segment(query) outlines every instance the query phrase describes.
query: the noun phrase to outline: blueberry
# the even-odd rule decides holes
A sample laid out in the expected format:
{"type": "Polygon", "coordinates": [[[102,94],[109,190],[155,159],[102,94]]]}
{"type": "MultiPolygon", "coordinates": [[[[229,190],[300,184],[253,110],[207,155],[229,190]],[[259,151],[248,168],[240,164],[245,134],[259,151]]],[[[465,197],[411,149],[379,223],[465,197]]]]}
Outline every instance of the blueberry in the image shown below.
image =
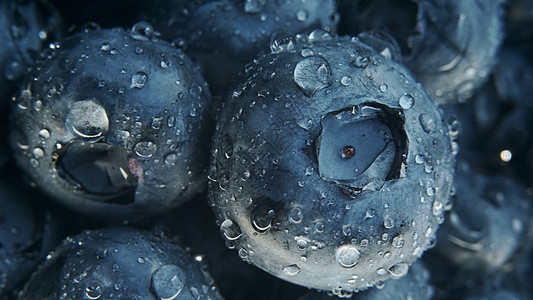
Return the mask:
{"type": "Polygon", "coordinates": [[[9,100],[9,98],[16,90],[28,69],[33,63],[37,55],[49,42],[61,37],[63,34],[62,21],[58,13],[48,1],[43,0],[19,1],[10,0],[4,1],[0,4],[0,45],[0,66],[2,74],[0,77],[0,105],[5,108],[9,100]]]}
{"type": "Polygon", "coordinates": [[[42,191],[74,210],[106,220],[144,217],[176,207],[202,190],[205,184],[205,140],[202,125],[210,95],[205,82],[188,57],[181,51],[154,37],[154,30],[148,23],[140,22],[129,32],[119,28],[104,30],[87,28],[82,32],[69,37],[43,54],[43,59],[34,69],[13,105],[11,145],[19,164],[42,191]]]}
{"type": "Polygon", "coordinates": [[[21,294],[20,299],[213,299],[221,299],[216,288],[208,274],[202,270],[201,265],[171,240],[163,236],[141,231],[131,228],[109,228],[95,231],[85,231],[78,235],[68,238],[49,255],[47,259],[31,277],[21,294]]]}
{"type": "MultiPolygon", "coordinates": [[[[407,274],[404,276],[395,280],[389,280],[377,284],[376,287],[354,294],[340,291],[331,293],[327,293],[314,291],[310,291],[298,300],[329,300],[337,299],[334,295],[340,298],[348,298],[360,300],[379,300],[408,299],[427,300],[432,299],[434,292],[433,288],[429,283],[430,274],[422,262],[418,261],[411,265],[407,274]]],[[[398,268],[397,271],[405,271],[401,268],[398,268]]]]}
{"type": "Polygon", "coordinates": [[[2,175],[0,181],[0,298],[7,299],[14,289],[19,288],[29,277],[50,250],[58,244],[62,237],[58,216],[35,201],[42,200],[42,196],[26,191],[24,186],[7,177],[11,175],[6,167],[2,167],[2,175]]]}
{"type": "Polygon", "coordinates": [[[503,38],[503,9],[501,0],[465,2],[428,0],[402,1],[381,0],[377,1],[348,1],[340,1],[341,20],[339,26],[339,33],[357,34],[363,31],[383,31],[396,38],[403,54],[403,61],[425,88],[433,100],[440,105],[446,105],[470,98],[487,80],[496,62],[498,50],[503,38]]]}
{"type": "Polygon", "coordinates": [[[497,272],[501,272],[504,267],[508,269],[518,254],[529,246],[528,238],[530,225],[531,205],[525,192],[525,188],[511,179],[504,176],[487,176],[472,170],[466,161],[460,160],[458,164],[453,208],[447,213],[446,220],[437,233],[438,243],[435,250],[452,262],[463,271],[467,271],[477,274],[487,274],[497,272]]]}
{"type": "Polygon", "coordinates": [[[161,31],[163,36],[188,49],[188,54],[200,61],[204,69],[204,75],[210,84],[213,91],[225,91],[230,80],[235,75],[260,52],[268,51],[269,44],[273,35],[277,33],[286,33],[295,34],[305,31],[321,28],[335,29],[337,19],[334,0],[318,0],[296,1],[279,0],[275,1],[257,0],[232,1],[226,0],[204,0],[200,1],[174,0],[172,1],[159,1],[159,5],[155,6],[158,10],[153,13],[153,22],[161,31]]]}
{"type": "Polygon", "coordinates": [[[397,267],[408,268],[434,240],[437,227],[443,221],[444,205],[448,201],[453,174],[454,157],[447,127],[435,105],[406,69],[356,39],[311,34],[295,40],[292,46],[257,58],[245,71],[241,82],[219,115],[210,172],[210,196],[222,234],[229,246],[241,252],[253,253],[244,259],[276,276],[297,284],[322,290],[357,291],[392,277],[397,267]],[[275,75],[265,78],[264,73],[275,75]]]}

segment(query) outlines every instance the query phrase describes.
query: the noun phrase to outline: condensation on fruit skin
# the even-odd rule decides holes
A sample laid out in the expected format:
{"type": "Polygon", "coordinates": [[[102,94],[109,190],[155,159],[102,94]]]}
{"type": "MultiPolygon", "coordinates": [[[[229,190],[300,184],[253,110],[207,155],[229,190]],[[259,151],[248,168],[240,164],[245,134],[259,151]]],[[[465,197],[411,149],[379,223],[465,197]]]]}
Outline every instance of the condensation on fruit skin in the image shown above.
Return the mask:
{"type": "Polygon", "coordinates": [[[221,223],[228,218],[238,221],[243,233],[233,246],[246,261],[288,281],[313,288],[351,292],[381,284],[391,277],[401,277],[409,265],[430,246],[439,218],[432,213],[433,203],[449,194],[453,157],[449,156],[449,139],[439,111],[408,72],[357,40],[322,35],[317,31],[317,37],[296,36],[293,50],[266,54],[257,58],[245,71],[245,78],[231,95],[232,99],[221,112],[215,136],[214,159],[209,178],[213,207],[221,223]],[[331,85],[322,87],[326,81],[316,80],[316,73],[324,59],[331,73],[331,85]],[[421,113],[434,121],[427,133],[422,127],[421,113]],[[363,154],[375,140],[382,142],[371,157],[363,154]],[[289,276],[282,269],[295,264],[301,268],[297,275],[289,276]],[[370,177],[380,177],[379,185],[373,180],[357,180],[366,169],[370,177]],[[350,137],[358,133],[371,135],[367,142],[360,142],[350,137]],[[303,66],[312,66],[313,81],[302,75],[303,66]],[[330,130],[343,121],[350,120],[345,130],[330,130]],[[327,153],[339,163],[334,164],[320,156],[327,153]],[[371,131],[365,126],[351,126],[358,123],[375,124],[371,131]],[[328,275],[319,281],[312,279],[319,273],[328,275]],[[433,228],[428,239],[425,234],[429,224],[433,228]],[[242,249],[253,249],[254,254],[245,253],[242,249]],[[354,115],[359,115],[358,122],[351,122],[354,115]],[[351,166],[364,163],[358,170],[351,166]],[[384,167],[372,169],[372,164],[384,167]],[[411,95],[406,99],[400,100],[403,95],[411,95]]]}

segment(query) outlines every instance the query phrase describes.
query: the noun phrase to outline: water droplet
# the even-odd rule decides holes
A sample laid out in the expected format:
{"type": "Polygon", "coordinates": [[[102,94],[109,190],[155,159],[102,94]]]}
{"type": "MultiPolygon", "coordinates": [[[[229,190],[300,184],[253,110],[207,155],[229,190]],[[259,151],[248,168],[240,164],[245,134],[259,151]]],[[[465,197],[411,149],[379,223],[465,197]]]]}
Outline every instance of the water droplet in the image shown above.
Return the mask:
{"type": "Polygon", "coordinates": [[[298,20],[302,22],[306,21],[308,16],[308,14],[305,10],[301,10],[301,9],[296,12],[296,16],[297,20],[298,20]]]}
{"type": "Polygon", "coordinates": [[[97,280],[92,280],[87,283],[85,289],[85,295],[87,299],[98,299],[102,296],[103,292],[103,288],[100,282],[96,281],[97,280]]]}
{"type": "Polygon", "coordinates": [[[140,157],[148,158],[154,155],[157,150],[157,145],[149,141],[141,141],[136,144],[133,148],[136,154],[140,157]]]}
{"type": "Polygon", "coordinates": [[[332,40],[331,34],[327,31],[323,29],[314,29],[308,36],[308,41],[312,43],[320,41],[332,40]]]}
{"type": "Polygon", "coordinates": [[[388,90],[388,86],[385,84],[381,84],[379,88],[381,92],[386,92],[388,90]]]}
{"type": "Polygon", "coordinates": [[[352,78],[349,76],[343,76],[340,81],[343,86],[349,86],[352,82],[352,78]]]}
{"type": "Polygon", "coordinates": [[[396,248],[400,249],[401,248],[404,246],[405,242],[404,238],[400,236],[395,236],[392,241],[392,245],[396,248]]]}
{"type": "Polygon", "coordinates": [[[359,55],[353,60],[352,64],[357,67],[360,68],[365,68],[368,66],[369,62],[369,58],[365,56],[359,55]]]}
{"type": "Polygon", "coordinates": [[[294,81],[303,92],[309,97],[313,96],[318,91],[324,88],[328,87],[332,84],[331,71],[328,61],[323,58],[316,56],[311,56],[303,59],[298,62],[294,70],[294,81]]]}
{"type": "Polygon", "coordinates": [[[240,228],[236,223],[229,219],[225,219],[220,226],[220,230],[223,235],[227,240],[232,241],[237,239],[241,237],[242,236],[242,232],[240,228]]]}
{"type": "Polygon", "coordinates": [[[419,154],[418,153],[415,157],[415,162],[416,164],[420,164],[424,163],[425,160],[423,155],[419,154]]]}
{"type": "Polygon", "coordinates": [[[288,218],[290,223],[294,224],[298,224],[302,222],[303,218],[303,214],[301,210],[298,208],[292,208],[289,214],[288,218]]]}
{"type": "Polygon", "coordinates": [[[197,109],[195,108],[191,108],[189,112],[189,114],[192,118],[193,117],[197,116],[197,109]]]}
{"type": "Polygon", "coordinates": [[[512,152],[509,150],[502,150],[500,153],[500,160],[503,162],[510,162],[512,158],[512,152]]]}
{"type": "Polygon", "coordinates": [[[42,158],[44,156],[44,152],[42,148],[37,147],[32,150],[33,155],[37,158],[42,158]]]}
{"type": "Polygon", "coordinates": [[[178,160],[178,156],[175,152],[169,154],[164,158],[164,162],[167,167],[171,167],[175,165],[176,164],[178,160]]]}
{"type": "Polygon", "coordinates": [[[137,260],[138,263],[140,264],[144,264],[145,260],[143,257],[139,257],[137,260]]]}
{"type": "Polygon", "coordinates": [[[304,250],[307,249],[308,245],[308,243],[305,239],[301,238],[298,238],[296,241],[297,248],[300,250],[304,250]]]}
{"type": "Polygon", "coordinates": [[[44,139],[48,139],[50,136],[50,132],[46,129],[41,129],[39,132],[39,136],[44,139]]]}
{"type": "Polygon", "coordinates": [[[141,40],[148,40],[154,36],[154,31],[152,26],[148,23],[144,21],[141,21],[135,24],[134,24],[131,30],[131,34],[134,39],[141,40]]]}
{"type": "Polygon", "coordinates": [[[100,46],[101,51],[109,51],[111,48],[110,43],[105,41],[106,42],[102,42],[101,47],[100,46]]]}
{"type": "Polygon", "coordinates": [[[384,276],[386,274],[386,270],[384,268],[381,268],[377,269],[376,273],[380,276],[384,276]]]}
{"type": "Polygon", "coordinates": [[[266,0],[245,0],[244,3],[244,8],[245,12],[250,13],[258,13],[262,11],[266,3],[266,0]]]}
{"type": "Polygon", "coordinates": [[[315,230],[319,233],[320,233],[324,232],[325,226],[323,222],[319,221],[315,223],[315,230]]]}
{"type": "Polygon", "coordinates": [[[42,105],[43,105],[41,100],[38,99],[33,102],[33,106],[34,110],[38,112],[42,109],[42,105]]]}
{"type": "Polygon", "coordinates": [[[444,210],[444,206],[443,206],[442,202],[438,201],[436,201],[433,203],[432,212],[435,217],[442,214],[444,210]]]}
{"type": "Polygon", "coordinates": [[[291,34],[285,33],[277,33],[272,37],[270,45],[271,52],[275,54],[283,52],[287,52],[293,50],[295,46],[295,43],[294,38],[291,34]]]}
{"type": "Polygon", "coordinates": [[[109,126],[109,121],[105,109],[93,100],[82,100],[74,103],[67,115],[65,123],[66,127],[73,133],[84,139],[91,140],[95,140],[100,138],[107,133],[109,126]]]}
{"type": "Polygon", "coordinates": [[[409,267],[410,266],[406,263],[399,263],[390,267],[388,271],[392,278],[398,279],[404,276],[408,273],[409,267]]]}
{"type": "Polygon", "coordinates": [[[263,233],[267,231],[271,228],[272,224],[272,220],[276,213],[267,205],[260,205],[254,209],[251,213],[251,221],[254,229],[259,232],[263,233]]]}
{"type": "Polygon", "coordinates": [[[388,217],[387,216],[384,220],[384,227],[388,229],[389,229],[393,227],[394,227],[394,220],[392,218],[388,217]]]}
{"type": "Polygon", "coordinates": [[[139,89],[144,87],[148,79],[148,77],[146,73],[142,71],[138,71],[133,75],[131,79],[131,83],[130,88],[139,88],[139,89]]]}
{"type": "Polygon", "coordinates": [[[185,285],[184,273],[185,272],[175,265],[164,265],[152,274],[151,283],[151,291],[156,295],[157,299],[168,300],[178,299],[180,293],[185,285]]]}
{"type": "Polygon", "coordinates": [[[134,54],[140,55],[144,53],[144,49],[138,46],[137,46],[134,51],[136,53],[134,54]]]}
{"type": "Polygon", "coordinates": [[[433,118],[432,118],[428,115],[424,113],[422,113],[419,117],[419,121],[422,128],[426,133],[431,133],[435,131],[436,129],[436,124],[433,118]]]}
{"type": "Polygon", "coordinates": [[[314,54],[313,50],[308,48],[303,48],[305,49],[302,49],[300,53],[302,57],[308,57],[314,55],[314,54]]]}
{"type": "Polygon", "coordinates": [[[425,172],[429,174],[430,173],[432,172],[434,168],[433,165],[432,165],[428,163],[426,163],[424,168],[425,172]]]}
{"type": "Polygon", "coordinates": [[[171,65],[169,61],[167,59],[163,59],[162,61],[161,59],[160,66],[165,69],[169,67],[171,65]]]}
{"type": "Polygon", "coordinates": [[[291,265],[290,265],[283,268],[283,273],[288,276],[294,276],[300,272],[300,268],[295,264],[291,265]]]}
{"type": "Polygon", "coordinates": [[[406,110],[412,108],[415,102],[414,98],[412,95],[408,94],[405,94],[400,97],[399,102],[400,107],[406,110]]]}
{"type": "Polygon", "coordinates": [[[348,268],[354,267],[358,262],[360,255],[360,254],[359,250],[352,245],[343,245],[338,248],[336,252],[336,260],[337,262],[341,267],[348,268]]]}
{"type": "Polygon", "coordinates": [[[365,214],[365,218],[372,218],[376,216],[376,211],[373,209],[368,209],[365,214]]]}

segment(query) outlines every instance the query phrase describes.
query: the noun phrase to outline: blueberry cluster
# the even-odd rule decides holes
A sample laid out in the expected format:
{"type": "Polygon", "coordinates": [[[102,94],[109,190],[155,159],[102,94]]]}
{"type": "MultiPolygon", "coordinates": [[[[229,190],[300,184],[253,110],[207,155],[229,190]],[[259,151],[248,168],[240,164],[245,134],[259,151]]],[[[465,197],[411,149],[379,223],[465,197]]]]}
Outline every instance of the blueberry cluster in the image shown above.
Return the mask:
{"type": "Polygon", "coordinates": [[[125,1],[7,0],[0,2],[0,115],[0,299],[340,299],[528,299],[532,297],[533,211],[533,90],[533,2],[525,0],[452,1],[448,0],[213,0],[125,1]]]}

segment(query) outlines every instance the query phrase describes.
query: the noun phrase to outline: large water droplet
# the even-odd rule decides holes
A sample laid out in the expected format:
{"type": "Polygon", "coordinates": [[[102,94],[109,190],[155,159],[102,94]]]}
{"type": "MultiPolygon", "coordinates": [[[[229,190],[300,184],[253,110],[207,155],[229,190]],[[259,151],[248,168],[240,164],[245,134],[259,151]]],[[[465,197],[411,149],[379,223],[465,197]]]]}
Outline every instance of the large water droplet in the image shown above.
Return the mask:
{"type": "Polygon", "coordinates": [[[178,299],[180,293],[185,285],[185,281],[183,277],[185,273],[178,266],[174,265],[164,265],[152,274],[151,285],[151,291],[156,295],[157,299],[168,300],[178,299]]]}
{"type": "Polygon", "coordinates": [[[245,0],[244,3],[244,8],[245,12],[250,13],[257,13],[262,11],[266,3],[266,0],[245,0]]]}
{"type": "Polygon", "coordinates": [[[295,43],[294,38],[291,34],[287,33],[278,33],[274,34],[271,40],[270,46],[271,52],[275,54],[283,52],[287,52],[293,50],[295,46],[295,43]]]}
{"type": "Polygon", "coordinates": [[[294,70],[294,81],[303,92],[309,97],[313,96],[318,91],[331,85],[332,81],[331,69],[328,61],[321,57],[317,56],[311,56],[303,59],[298,62],[294,70]]]}
{"type": "Polygon", "coordinates": [[[284,267],[283,270],[284,274],[288,276],[294,276],[300,272],[300,268],[295,264],[284,267]]]}
{"type": "Polygon", "coordinates": [[[343,245],[338,248],[336,252],[336,260],[337,262],[341,267],[348,268],[354,267],[358,262],[360,256],[360,252],[355,246],[351,245],[343,245]]]}
{"type": "Polygon", "coordinates": [[[409,94],[403,94],[399,99],[399,103],[400,107],[406,110],[412,108],[415,102],[415,101],[413,96],[409,94]]]}
{"type": "Polygon", "coordinates": [[[392,245],[396,248],[402,248],[404,246],[405,242],[404,238],[400,236],[395,236],[392,241],[392,245]]]}
{"type": "Polygon", "coordinates": [[[308,15],[307,11],[303,10],[302,11],[301,9],[296,12],[296,16],[297,20],[303,22],[307,20],[308,15]]]}
{"type": "Polygon", "coordinates": [[[297,224],[302,222],[301,221],[303,220],[303,214],[300,208],[292,208],[289,214],[289,222],[293,224],[297,224]]]}
{"type": "Polygon", "coordinates": [[[426,133],[431,133],[435,131],[436,129],[436,121],[427,114],[423,113],[419,116],[419,121],[422,128],[426,133]]]}
{"type": "Polygon", "coordinates": [[[236,223],[229,219],[225,219],[220,226],[220,230],[224,237],[228,240],[232,241],[237,239],[242,236],[242,232],[240,228],[236,223]]]}
{"type": "Polygon", "coordinates": [[[271,228],[272,224],[272,220],[276,213],[267,205],[260,205],[254,209],[251,213],[251,222],[254,229],[259,232],[266,232],[271,228]]]}
{"type": "Polygon", "coordinates": [[[399,263],[390,267],[388,271],[392,278],[398,279],[406,275],[409,269],[409,265],[406,263],[399,263]]]}
{"type": "Polygon", "coordinates": [[[87,282],[85,289],[85,295],[86,299],[98,299],[102,296],[103,292],[103,288],[101,283],[95,280],[94,280],[87,282]]]}
{"type": "Polygon", "coordinates": [[[139,88],[139,89],[144,87],[148,79],[148,77],[146,73],[142,71],[138,71],[133,75],[131,79],[131,83],[130,87],[133,88],[139,88]]]}
{"type": "Polygon", "coordinates": [[[105,109],[93,100],[82,100],[74,103],[68,112],[65,123],[66,127],[72,132],[82,138],[88,140],[96,140],[102,137],[106,134],[109,128],[109,121],[105,109]]]}
{"type": "Polygon", "coordinates": [[[141,21],[135,24],[134,24],[131,30],[131,34],[134,39],[141,40],[148,40],[154,36],[154,30],[150,23],[143,21],[141,21]]]}
{"type": "Polygon", "coordinates": [[[149,141],[140,141],[132,148],[139,157],[148,158],[152,156],[156,153],[157,149],[157,145],[149,141]]]}

